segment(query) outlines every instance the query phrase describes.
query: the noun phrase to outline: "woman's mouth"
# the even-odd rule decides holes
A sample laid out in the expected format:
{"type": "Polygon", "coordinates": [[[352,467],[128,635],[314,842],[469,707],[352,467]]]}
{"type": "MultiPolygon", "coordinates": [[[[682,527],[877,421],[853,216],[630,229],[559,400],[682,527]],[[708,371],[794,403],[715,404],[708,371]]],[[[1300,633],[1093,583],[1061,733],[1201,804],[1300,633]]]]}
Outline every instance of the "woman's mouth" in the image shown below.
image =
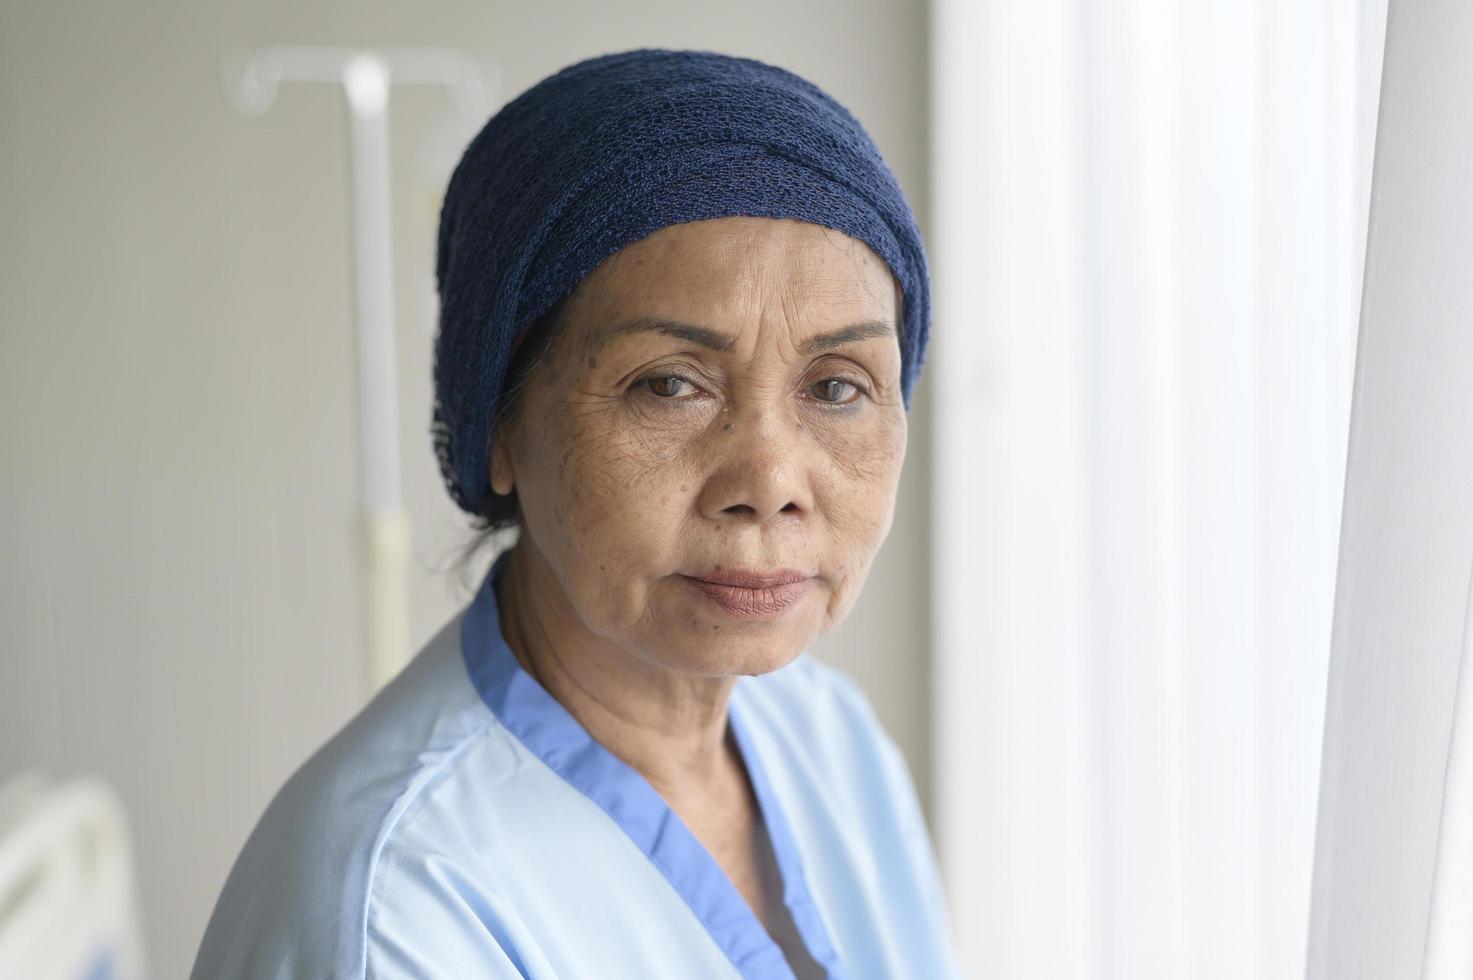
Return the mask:
{"type": "Polygon", "coordinates": [[[773,573],[747,573],[728,571],[712,574],[718,581],[702,577],[680,576],[695,589],[728,614],[740,618],[759,619],[777,616],[802,598],[810,585],[811,577],[788,569],[773,573]]]}

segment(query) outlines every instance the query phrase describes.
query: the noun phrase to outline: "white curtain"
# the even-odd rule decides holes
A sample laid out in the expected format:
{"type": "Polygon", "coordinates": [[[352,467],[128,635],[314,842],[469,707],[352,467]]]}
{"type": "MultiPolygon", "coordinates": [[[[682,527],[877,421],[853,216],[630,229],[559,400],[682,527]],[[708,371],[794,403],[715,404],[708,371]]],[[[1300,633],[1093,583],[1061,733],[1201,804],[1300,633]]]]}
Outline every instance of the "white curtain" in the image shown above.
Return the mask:
{"type": "Polygon", "coordinates": [[[1176,0],[938,0],[933,8],[933,167],[930,215],[936,326],[926,385],[935,422],[934,741],[937,840],[964,959],[976,978],[1274,978],[1303,976],[1335,571],[1385,1],[1176,0]]]}

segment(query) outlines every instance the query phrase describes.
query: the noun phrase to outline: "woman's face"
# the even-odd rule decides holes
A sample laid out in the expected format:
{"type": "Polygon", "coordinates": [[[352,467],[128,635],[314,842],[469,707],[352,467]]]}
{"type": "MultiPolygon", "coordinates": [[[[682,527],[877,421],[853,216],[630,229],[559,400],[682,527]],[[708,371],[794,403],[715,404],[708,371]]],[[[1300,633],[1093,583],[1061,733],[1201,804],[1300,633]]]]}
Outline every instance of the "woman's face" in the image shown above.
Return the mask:
{"type": "Polygon", "coordinates": [[[493,443],[492,486],[500,494],[516,489],[523,513],[522,539],[539,597],[580,628],[653,664],[695,674],[760,674],[785,665],[847,614],[890,527],[907,437],[897,334],[898,289],[888,267],[867,245],[828,228],[794,220],[733,217],[670,225],[612,255],[582,281],[566,307],[566,331],[528,381],[516,419],[493,443]],[[695,580],[750,571],[765,575],[786,570],[802,580],[768,590],[701,584],[695,580]]]}

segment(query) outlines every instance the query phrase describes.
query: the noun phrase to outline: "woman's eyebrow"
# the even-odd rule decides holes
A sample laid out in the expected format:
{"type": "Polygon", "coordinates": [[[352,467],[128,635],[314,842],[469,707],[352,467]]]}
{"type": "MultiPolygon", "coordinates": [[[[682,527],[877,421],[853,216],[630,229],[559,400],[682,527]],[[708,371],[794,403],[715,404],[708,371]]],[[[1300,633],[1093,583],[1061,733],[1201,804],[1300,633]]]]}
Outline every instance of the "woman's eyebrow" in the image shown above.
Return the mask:
{"type": "MultiPolygon", "coordinates": [[[[602,339],[605,343],[618,337],[636,333],[653,332],[681,339],[715,351],[729,351],[735,343],[735,337],[703,326],[655,316],[644,316],[618,324],[606,331],[602,339]]],[[[798,345],[799,353],[805,355],[876,337],[895,337],[895,323],[878,320],[866,320],[807,338],[798,345]]]]}

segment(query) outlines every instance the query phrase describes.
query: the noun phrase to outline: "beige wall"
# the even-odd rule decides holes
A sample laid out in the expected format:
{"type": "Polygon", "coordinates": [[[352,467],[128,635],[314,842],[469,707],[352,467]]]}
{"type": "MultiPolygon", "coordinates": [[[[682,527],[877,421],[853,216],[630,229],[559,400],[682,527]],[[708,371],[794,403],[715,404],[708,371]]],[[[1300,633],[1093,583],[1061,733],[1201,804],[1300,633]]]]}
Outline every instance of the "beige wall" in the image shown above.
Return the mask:
{"type": "MultiPolygon", "coordinates": [[[[289,86],[263,118],[239,118],[222,100],[217,65],[224,48],[270,43],[459,45],[501,62],[505,98],[580,57],[635,46],[707,47],[779,63],[811,78],[853,109],[869,128],[925,222],[925,5],[884,0],[699,4],[363,4],[5,3],[0,8],[0,585],[0,779],[24,767],[101,772],[120,790],[134,823],[150,952],[158,977],[184,975],[225,872],[268,798],[296,765],[362,703],[356,533],[346,129],[338,92],[325,86],[289,86]]],[[[419,645],[468,598],[444,570],[469,533],[441,489],[427,434],[432,324],[426,316],[438,198],[445,177],[422,152],[441,100],[427,91],[405,91],[392,98],[404,475],[416,533],[413,638],[419,645]]],[[[817,651],[858,675],[926,790],[926,399],[921,386],[898,518],[858,610],[817,651]]]]}

